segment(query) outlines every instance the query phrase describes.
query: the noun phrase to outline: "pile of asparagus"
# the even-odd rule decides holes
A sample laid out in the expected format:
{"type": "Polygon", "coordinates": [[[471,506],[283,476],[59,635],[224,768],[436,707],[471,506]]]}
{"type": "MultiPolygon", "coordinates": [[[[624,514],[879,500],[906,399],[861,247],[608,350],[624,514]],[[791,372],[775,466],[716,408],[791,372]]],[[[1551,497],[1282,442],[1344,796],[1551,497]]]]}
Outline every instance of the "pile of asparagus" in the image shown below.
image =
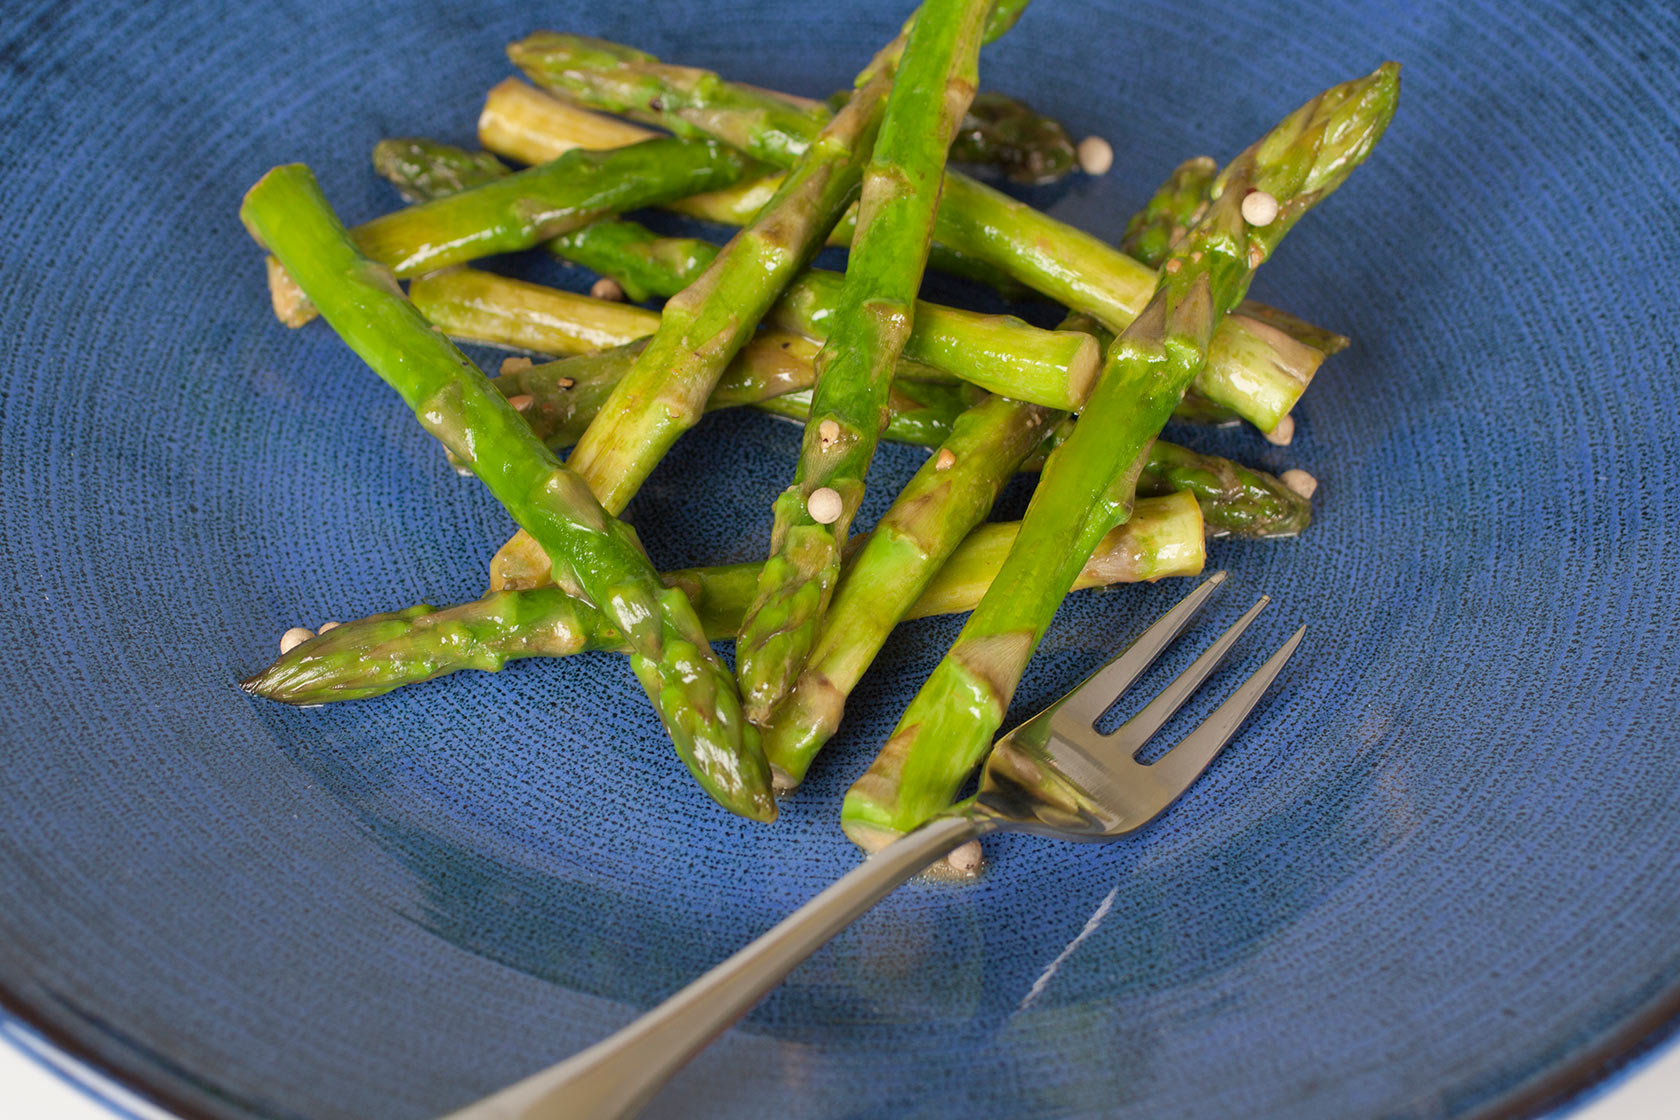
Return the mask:
{"type": "Polygon", "coordinates": [[[373,162],[413,204],[350,230],[341,226],[304,165],[277,166],[246,194],[241,217],[268,257],[274,312],[293,327],[320,315],[402,397],[462,471],[479,476],[521,528],[495,556],[485,597],[441,610],[426,605],[287,636],[280,659],[243,683],[251,693],[301,706],[371,696],[464,668],[495,670],[512,658],[622,651],[699,786],[730,811],[768,822],[838,728],[847,698],[900,620],[949,611],[973,613],[843,805],[842,825],[854,841],[872,850],[948,805],[987,751],[1027,662],[1070,589],[1199,572],[1207,536],[1288,537],[1308,525],[1312,479],[1297,471],[1280,478],[1158,439],[1167,421],[1246,422],[1286,444],[1295,401],[1344,338],[1243,298],[1251,276],[1295,222],[1366,158],[1395,110],[1399,73],[1393,64],[1317,95],[1221,169],[1206,156],[1184,162],[1130,222],[1117,249],[946,166],[951,159],[991,163],[1017,181],[1044,180],[1074,166],[1074,148],[1061,126],[1002,96],[976,93],[979,48],[1019,19],[1026,0],[926,0],[844,93],[823,103],[771,92],[588,37],[539,32],[509,47],[511,60],[538,89],[512,78],[491,91],[478,126],[483,152],[412,139],[382,141],[373,162]],[[774,502],[764,563],[658,573],[620,514],[674,442],[708,410],[747,405],[805,424],[788,488],[774,502]],[[917,299],[926,267],[1060,303],[1067,315],[1055,331],[917,299]],[[870,533],[850,536],[879,438],[925,445],[931,454],[870,533]],[[464,267],[479,257],[534,248],[596,271],[602,280],[584,297],[464,267]],[[660,236],[620,214],[653,205],[740,228],[724,244],[660,236]],[[1018,471],[1039,472],[1029,509],[1017,525],[986,521],[1001,488],[1018,471]],[[451,339],[508,347],[523,353],[486,378],[451,339]],[[825,243],[850,246],[843,276],[809,267],[825,243]],[[708,643],[734,637],[738,669],[732,674],[708,643]]]}

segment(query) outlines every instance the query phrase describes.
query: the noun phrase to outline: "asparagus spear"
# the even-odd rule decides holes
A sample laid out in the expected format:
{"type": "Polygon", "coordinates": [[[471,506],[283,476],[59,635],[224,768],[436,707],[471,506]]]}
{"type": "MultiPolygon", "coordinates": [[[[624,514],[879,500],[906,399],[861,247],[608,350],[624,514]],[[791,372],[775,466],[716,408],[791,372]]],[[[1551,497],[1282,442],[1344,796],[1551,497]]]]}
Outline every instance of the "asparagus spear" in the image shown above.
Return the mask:
{"type": "Polygon", "coordinates": [[[770,204],[719,253],[696,281],[667,301],[657,330],[574,447],[569,462],[610,510],[621,510],[679,435],[697,421],[723,370],[751,336],[769,308],[821,247],[822,240],[855,196],[906,42],[902,33],[872,59],[848,105],[832,117],[795,165],[770,204]]]}
{"type": "MultiPolygon", "coordinates": [[[[620,146],[658,135],[639,126],[584,110],[543,93],[516,79],[507,79],[490,90],[479,123],[480,142],[493,153],[526,164],[543,164],[577,147],[600,148],[620,146]]],[[[782,176],[773,175],[663,203],[663,208],[695,218],[732,226],[745,226],[760,212],[781,186],[782,176]]],[[[991,286],[1008,298],[1023,298],[1029,291],[1002,272],[971,257],[937,245],[930,256],[929,267],[991,286]]],[[[849,211],[829,236],[828,245],[848,245],[854,225],[854,212],[849,211]]],[[[664,294],[673,294],[682,284],[664,294]]]]}
{"type": "MultiPolygon", "coordinates": [[[[672,295],[696,279],[717,253],[716,247],[699,239],[661,236],[637,222],[614,218],[604,218],[544,242],[542,248],[552,255],[616,280],[629,299],[635,302],[672,295]]],[[[426,201],[511,175],[511,170],[488,152],[473,151],[421,138],[393,138],[380,141],[372,153],[375,167],[408,201],[426,201]]]]}
{"type": "Polygon", "coordinates": [[[797,786],[818,750],[838,728],[847,698],[908,607],[916,600],[956,546],[986,516],[1005,482],[1063,413],[991,395],[957,418],[945,443],[908,482],[865,543],[847,563],[809,657],[763,728],[765,749],[778,793],[797,786]]]}
{"type": "MultiPolygon", "coordinates": [[[[1196,495],[1210,535],[1264,538],[1296,535],[1310,520],[1310,503],[1273,475],[1157,439],[1138,481],[1139,494],[1157,496],[1183,490],[1196,495]]],[[[504,374],[493,382],[508,398],[521,401],[524,416],[539,436],[556,452],[570,446],[634,358],[633,345],[601,353],[532,366],[504,374]]],[[[803,423],[809,415],[815,345],[802,338],[766,332],[745,346],[725,373],[707,404],[708,409],[751,405],[803,423]]],[[[973,387],[916,379],[926,372],[901,364],[888,401],[889,419],[882,438],[936,448],[951,438],[957,417],[977,402],[973,387]]],[[[531,572],[503,567],[496,588],[540,586],[546,579],[547,561],[542,557],[531,572]]],[[[1021,467],[1026,470],[1040,470],[1045,455],[1067,437],[1073,422],[1064,422],[1021,467]]]]}
{"type": "Polygon", "coordinates": [[[300,164],[270,170],[246,195],[240,216],[255,239],[272,253],[345,341],[413,408],[422,425],[480,477],[512,515],[545,546],[564,587],[601,605],[608,620],[626,636],[633,670],[654,703],[681,756],[706,791],[731,810],[763,821],[776,816],[757,732],[743,724],[731,676],[712,650],[687,598],[661,584],[630,529],[604,512],[582,479],[559,463],[509,404],[458,349],[429,325],[403,296],[389,269],[366,258],[333,214],[310,171],[300,164]]]}
{"type": "MultiPolygon", "coordinates": [[[[248,692],[297,706],[365,698],[464,669],[499,670],[506,662],[527,657],[558,657],[591,650],[626,651],[621,635],[596,607],[555,587],[532,590],[492,592],[479,600],[442,609],[420,605],[343,624],[291,650],[241,684],[248,692]]],[[[1203,565],[1202,532],[1195,501],[1183,495],[1139,501],[1133,520],[1108,536],[1081,572],[1076,587],[1091,587],[1197,573],[1203,565]]],[[[1005,556],[1018,527],[1014,522],[982,524],[963,543],[907,613],[908,619],[964,611],[976,603],[1005,556]]],[[[665,573],[661,580],[688,595],[707,634],[715,639],[734,634],[752,594],[759,565],[744,564],[665,573]]]]}
{"type": "MultiPolygon", "coordinates": [[[[1081,400],[1100,361],[1100,348],[1068,331],[1054,336],[1011,316],[984,315],[917,301],[917,324],[905,348],[910,359],[941,367],[980,386],[1064,409],[1081,400]]],[[[639,309],[596,309],[567,292],[546,301],[539,286],[461,269],[442,278],[421,281],[426,287],[412,297],[431,320],[456,338],[558,355],[580,353],[583,340],[599,337],[596,347],[617,344],[657,330],[657,318],[639,309]],[[635,334],[606,337],[595,330],[598,321],[639,325],[635,334]],[[571,315],[584,316],[591,330],[586,335],[563,328],[571,315]],[[500,291],[511,306],[500,306],[500,291]]],[[[716,248],[691,238],[662,238],[635,222],[608,218],[546,242],[549,251],[618,280],[633,298],[675,294],[694,281],[716,256],[716,248]]],[[[375,153],[376,166],[405,192],[421,192],[433,184],[472,183],[495,174],[477,154],[431,141],[383,140],[375,153]]],[[[826,339],[844,280],[838,273],[808,269],[769,313],[769,321],[814,338],[826,339]]]]}
{"type": "Polygon", "coordinates": [[[1211,157],[1198,156],[1181,163],[1157,189],[1142,209],[1129,220],[1119,246],[1128,255],[1152,268],[1158,268],[1168,257],[1172,248],[1185,236],[1190,226],[1200,219],[1209,204],[1209,196],[1218,171],[1217,163],[1211,157]]]}
{"type": "Polygon", "coordinates": [[[852,840],[872,850],[947,805],[989,747],[1022,672],[1088,552],[1112,525],[1125,519],[1133,485],[1150,443],[1206,357],[1216,323],[1243,295],[1254,267],[1267,258],[1299,217],[1338,186],[1371,150],[1392,115],[1398,90],[1397,68],[1390,63],[1365,78],[1335,87],[1308,102],[1235,160],[1215,182],[1211,209],[1168,259],[1150,305],[1110,348],[1103,373],[1072,433],[1050,456],[1010,556],[950,650],[911,703],[875,761],[846,794],[841,822],[852,840]]]}
{"type": "Polygon", "coordinates": [[[1030,185],[1054,182],[1068,174],[1075,165],[1075,145],[1064,127],[1056,120],[1035,111],[1021,101],[996,92],[984,91],[977,93],[963,121],[949,155],[952,161],[992,165],[1002,171],[1011,181],[1030,185]]]}
{"type": "MultiPolygon", "coordinates": [[[[712,72],[661,63],[644,52],[602,41],[544,31],[509,47],[510,58],[538,85],[595,107],[661,125],[684,137],[712,136],[781,166],[798,148],[798,135],[814,136],[817,113],[797,111],[771,94],[729,83],[712,72]]],[[[1151,270],[1105,243],[953,171],[946,175],[934,237],[943,245],[998,268],[1061,305],[1090,314],[1112,330],[1122,330],[1149,301],[1156,282],[1151,270]]],[[[1281,335],[1255,331],[1252,319],[1229,320],[1197,381],[1198,392],[1269,432],[1275,429],[1305,388],[1324,356],[1281,335]]]]}
{"type": "Polygon", "coordinates": [[[561,356],[587,354],[646,337],[659,328],[659,313],[635,306],[593,298],[466,267],[459,267],[414,279],[408,295],[427,321],[451,338],[545,355],[561,356]]]}
{"type": "MultiPolygon", "coordinates": [[[[392,213],[357,227],[351,237],[359,250],[403,279],[489,255],[520,250],[611,213],[677,197],[736,181],[749,169],[740,155],[720,146],[663,138],[602,152],[577,150],[545,164],[392,213]]],[[[290,327],[311,321],[315,313],[285,273],[270,259],[269,280],[276,315],[290,327]]]]}
{"type": "MultiPolygon", "coordinates": [[[[963,372],[976,383],[1017,398],[1067,408],[1075,403],[1098,365],[1095,349],[1066,356],[1053,350],[1040,360],[1024,361],[1018,346],[1035,330],[1010,317],[982,317],[918,301],[917,322],[906,352],[963,372]]],[[[544,244],[554,254],[616,279],[633,299],[673,294],[692,282],[717,253],[715,247],[697,239],[660,236],[635,221],[604,218],[544,244]]],[[[426,299],[415,298],[430,318],[434,300],[446,304],[435,321],[460,338],[554,354],[578,353],[580,339],[565,331],[550,339],[551,328],[589,307],[568,294],[554,298],[559,307],[538,311],[535,287],[508,281],[503,286],[517,307],[504,316],[496,298],[500,282],[466,276],[428,288],[426,299]],[[470,306],[449,296],[456,282],[472,290],[470,306]]],[[[375,166],[408,197],[431,197],[437,192],[473,186],[508,173],[491,155],[418,139],[383,140],[375,149],[375,166]]],[[[1167,247],[1205,206],[1214,161],[1201,156],[1179,167],[1128,227],[1128,251],[1153,268],[1164,260],[1167,247]]],[[[818,339],[825,337],[843,278],[836,274],[813,269],[792,286],[771,313],[770,320],[818,339]]],[[[1256,302],[1245,300],[1235,312],[1328,355],[1347,347],[1347,338],[1256,302]]],[[[1189,394],[1174,415],[1191,423],[1235,420],[1236,414],[1189,394]]],[[[1099,325],[1079,328],[1103,335],[1099,325]]],[[[600,317],[612,322],[616,313],[604,311],[600,317]]]]}
{"type": "Polygon", "coordinates": [[[990,0],[925,0],[910,33],[864,179],[859,218],[832,331],[817,359],[817,383],[794,482],[775,502],[771,554],[760,575],[757,593],[737,639],[737,673],[748,718],[762,725],[792,685],[809,652],[839,573],[842,543],[862,498],[865,475],[873,456],[892,375],[911,328],[932,230],[947,149],[977,84],[977,57],[990,0]]]}

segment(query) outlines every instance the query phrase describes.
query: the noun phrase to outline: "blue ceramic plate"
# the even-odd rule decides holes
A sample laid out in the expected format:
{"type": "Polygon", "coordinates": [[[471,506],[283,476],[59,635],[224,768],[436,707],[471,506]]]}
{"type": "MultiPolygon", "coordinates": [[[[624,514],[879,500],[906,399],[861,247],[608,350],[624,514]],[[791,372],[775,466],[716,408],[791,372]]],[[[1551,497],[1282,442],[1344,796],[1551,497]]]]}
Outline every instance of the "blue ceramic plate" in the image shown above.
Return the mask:
{"type": "MultiPolygon", "coordinates": [[[[1298,542],[1218,543],[1213,561],[1235,573],[1225,613],[1261,589],[1279,601],[1255,651],[1304,621],[1311,638],[1284,686],[1180,806],[1135,839],[1098,849],[1005,838],[978,886],[905,888],[801,970],[661,1098],[663,1115],[842,1117],[1527,1115],[1567,1098],[1665,1032],[1680,1002],[1680,684],[1680,442],[1676,435],[1680,20],[1672,4],[1333,3],[1040,3],[982,62],[985,80],[1115,144],[1115,171],[1034,194],[1051,211],[1110,238],[1168,168],[1196,152],[1227,157],[1318,89],[1394,57],[1407,65],[1401,113],[1372,160],[1262,269],[1255,293],[1355,337],[1304,399],[1295,445],[1277,450],[1241,433],[1184,437],[1324,479],[1316,524],[1298,542]]],[[[265,663],[286,626],[475,596],[509,521],[324,327],[288,332],[270,318],[259,259],[234,214],[241,192],[274,162],[307,160],[348,221],[392,208],[367,151],[390,133],[466,140],[505,43],[541,23],[598,34],[814,96],[841,86],[909,10],[895,3],[444,4],[119,6],[54,2],[12,6],[1,47],[0,472],[0,728],[0,985],[7,1010],[126,1083],[190,1116],[417,1118],[463,1104],[618,1028],[846,869],[857,856],[836,830],[837,799],[958,626],[953,618],[905,626],[859,693],[848,729],[774,828],[729,818],[701,799],[676,763],[621,660],[596,655],[444,680],[379,700],[303,712],[248,699],[230,683],[265,663]]],[[[798,431],[756,415],[717,415],[684,441],[630,510],[663,565],[758,557],[798,431]]],[[[1017,696],[1017,715],[1051,698],[1181,591],[1172,585],[1075,596],[1017,696]]],[[[866,516],[875,517],[919,457],[899,447],[881,455],[866,516]]]]}

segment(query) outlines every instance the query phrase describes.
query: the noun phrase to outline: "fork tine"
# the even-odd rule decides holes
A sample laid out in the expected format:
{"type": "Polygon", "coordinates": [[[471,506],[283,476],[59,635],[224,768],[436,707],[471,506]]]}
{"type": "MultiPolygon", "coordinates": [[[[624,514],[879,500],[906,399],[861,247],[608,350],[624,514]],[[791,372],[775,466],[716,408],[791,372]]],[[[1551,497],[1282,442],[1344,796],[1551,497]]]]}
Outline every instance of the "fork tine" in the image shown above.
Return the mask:
{"type": "Polygon", "coordinates": [[[1151,626],[1121,653],[1093,673],[1058,706],[1057,716],[1079,720],[1089,727],[1114,702],[1181,632],[1205,602],[1227,577],[1226,571],[1220,570],[1215,572],[1151,626]]]}
{"type": "Polygon", "coordinates": [[[1162,758],[1147,768],[1161,784],[1174,790],[1174,798],[1192,783],[1231,739],[1276,678],[1302,641],[1306,629],[1304,625],[1294,633],[1264,664],[1197,728],[1162,758]]]}
{"type": "Polygon", "coordinates": [[[1205,680],[1224,658],[1241,635],[1270,602],[1269,596],[1263,596],[1193,662],[1187,669],[1171,682],[1140,711],[1109,736],[1109,741],[1128,756],[1135,755],[1205,680]]]}

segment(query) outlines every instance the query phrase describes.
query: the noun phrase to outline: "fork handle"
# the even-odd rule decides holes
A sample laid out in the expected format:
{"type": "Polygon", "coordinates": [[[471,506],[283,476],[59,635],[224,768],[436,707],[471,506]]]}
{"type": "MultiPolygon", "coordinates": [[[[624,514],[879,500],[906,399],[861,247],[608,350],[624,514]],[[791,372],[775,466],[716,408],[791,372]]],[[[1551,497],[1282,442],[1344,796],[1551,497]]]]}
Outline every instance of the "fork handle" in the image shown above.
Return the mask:
{"type": "Polygon", "coordinates": [[[609,1037],[566,1060],[452,1114],[446,1120],[620,1120],[637,1115],[671,1076],[743,1015],[806,958],[887,894],[959,845],[992,830],[987,820],[968,815],[937,817],[873,855],[758,938],[659,1005],[609,1037]]]}

